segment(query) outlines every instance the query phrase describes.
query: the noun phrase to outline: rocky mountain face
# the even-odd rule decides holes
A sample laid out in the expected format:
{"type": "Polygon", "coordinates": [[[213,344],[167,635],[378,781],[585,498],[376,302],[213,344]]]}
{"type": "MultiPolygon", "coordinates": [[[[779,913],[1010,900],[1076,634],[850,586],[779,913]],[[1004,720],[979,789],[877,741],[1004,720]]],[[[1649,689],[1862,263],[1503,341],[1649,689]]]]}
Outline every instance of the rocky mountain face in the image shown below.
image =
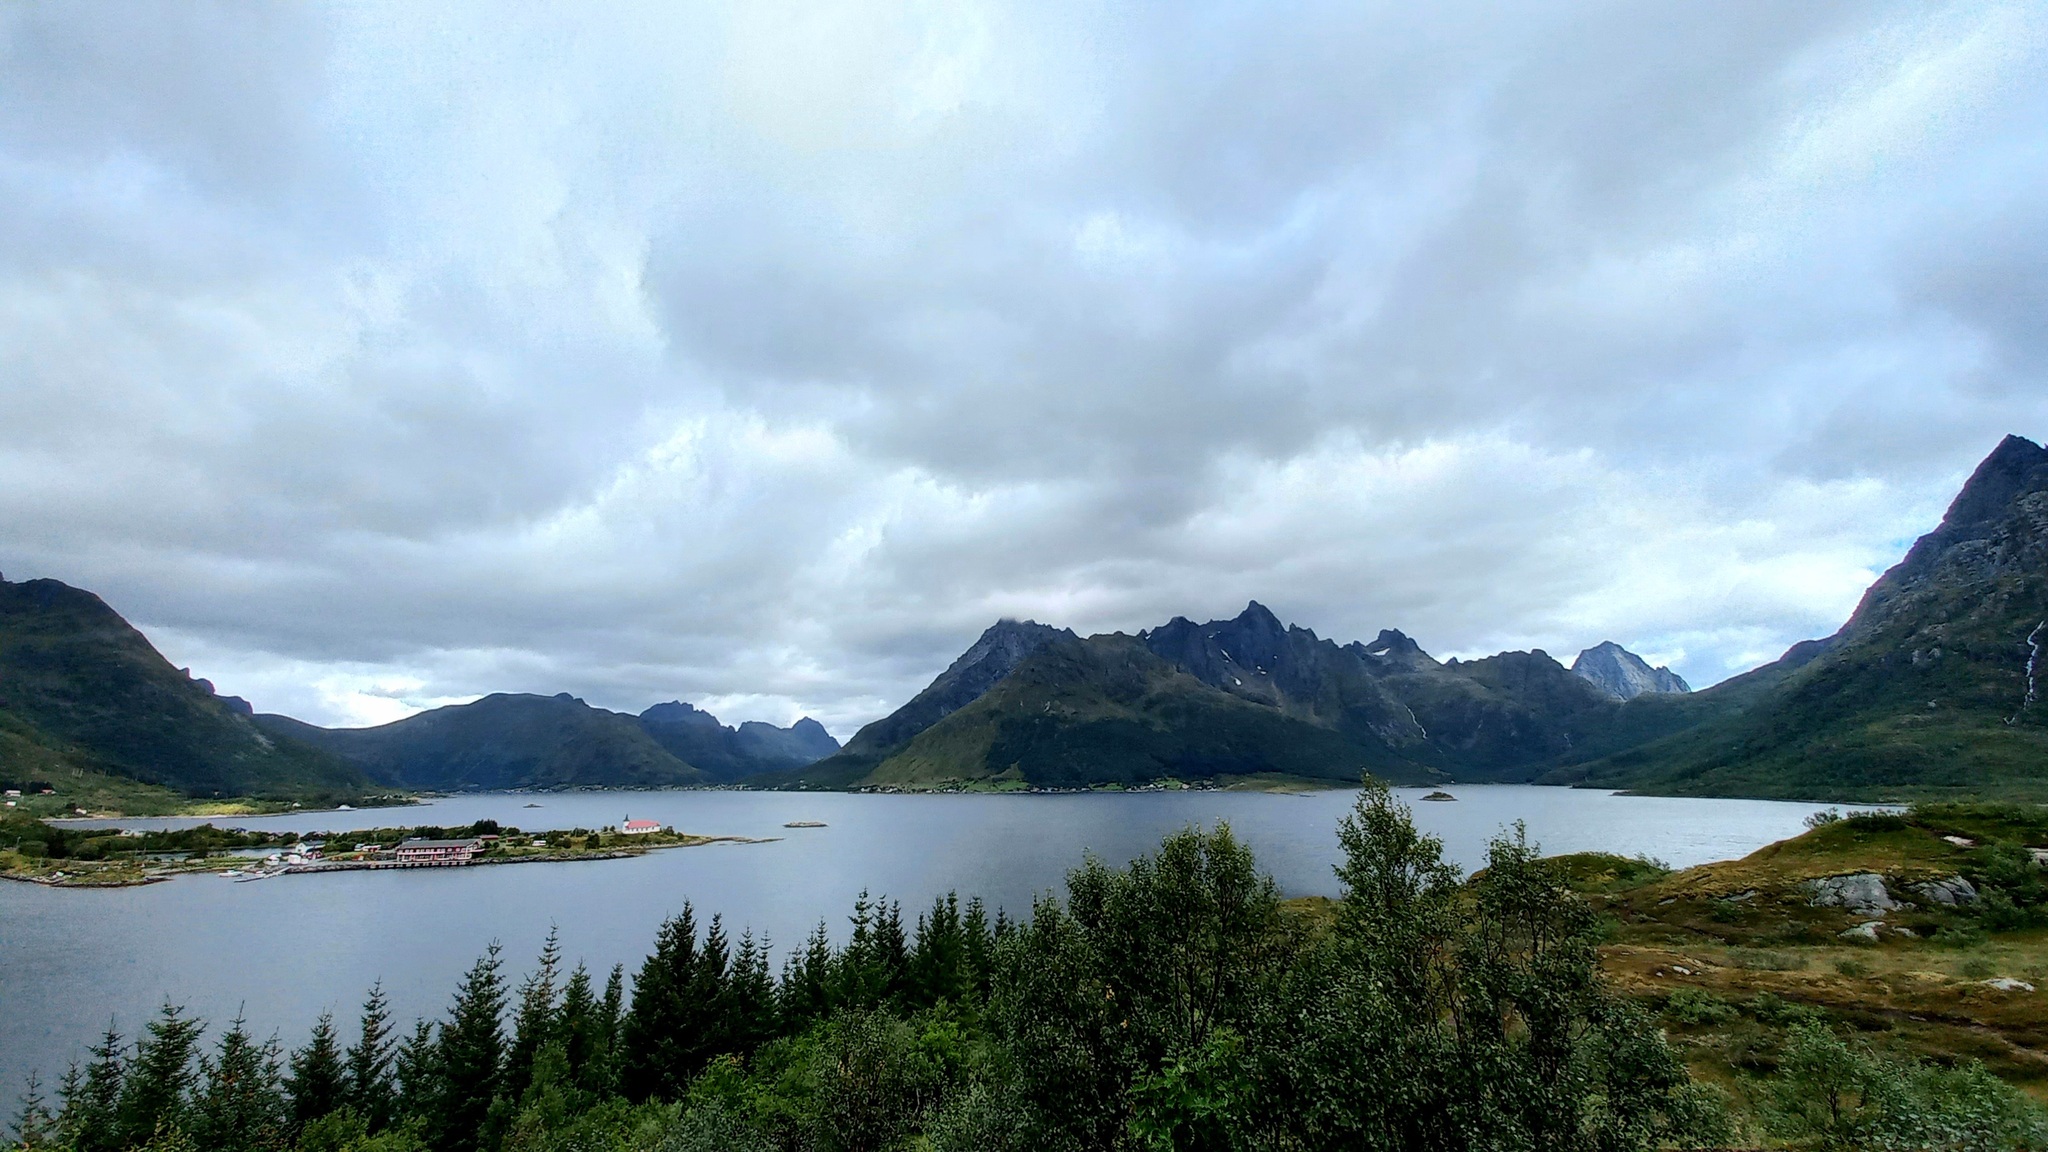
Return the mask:
{"type": "Polygon", "coordinates": [[[357,765],[375,779],[398,787],[439,791],[594,786],[652,787],[731,782],[762,773],[800,767],[838,750],[836,741],[816,722],[807,718],[786,729],[758,722],[728,728],[710,714],[680,701],[658,704],[635,716],[598,709],[567,693],[555,695],[495,694],[468,704],[433,709],[390,724],[364,729],[323,729],[281,716],[258,716],[265,729],[329,750],[357,765]]]}
{"type": "Polygon", "coordinates": [[[144,636],[94,594],[54,580],[0,581],[0,775],[13,788],[28,780],[82,773],[155,784],[190,797],[241,796],[302,801],[360,797],[371,782],[349,763],[296,741],[272,737],[253,723],[244,701],[216,696],[212,685],[170,665],[144,636]]]}
{"type": "MultiPolygon", "coordinates": [[[[1741,711],[1590,765],[1586,779],[1676,792],[1859,798],[1997,794],[2048,800],[2048,720],[2041,703],[2041,642],[2048,630],[2048,449],[2010,436],[1976,469],[1935,530],[1920,538],[1901,561],[1872,585],[1847,623],[1829,639],[1795,646],[1782,661],[1738,679],[1772,678],[1772,686],[1741,711]]],[[[1728,684],[1695,695],[1713,697],[1728,684]]]]}
{"type": "MultiPolygon", "coordinates": [[[[1366,769],[1394,780],[1531,779],[1613,720],[1620,704],[1541,653],[1512,653],[1482,661],[1438,663],[1402,632],[1385,630],[1370,644],[1339,645],[1305,628],[1285,625],[1266,607],[1253,601],[1235,618],[1199,623],[1180,617],[1133,637],[1117,634],[1082,639],[1048,629],[1033,635],[1040,643],[1003,676],[935,681],[953,708],[935,719],[905,710],[863,730],[909,733],[908,738],[862,755],[859,736],[841,753],[798,776],[815,784],[904,783],[1006,776],[1035,783],[1133,782],[1165,776],[1189,778],[1278,774],[1350,780],[1366,769]]],[[[973,666],[988,635],[953,667],[973,666]]]]}
{"type": "Polygon", "coordinates": [[[1618,700],[1629,700],[1648,693],[1684,693],[1692,691],[1682,677],[1661,666],[1653,668],[1640,657],[1612,641],[1608,641],[1582,651],[1571,666],[1570,670],[1618,700]]]}
{"type": "Polygon", "coordinates": [[[860,729],[847,743],[843,751],[845,757],[874,762],[908,744],[910,740],[946,716],[977,699],[1019,666],[1026,658],[1060,639],[1075,639],[1073,632],[1033,622],[1004,619],[991,626],[959,657],[928,686],[895,712],[860,729]]]}
{"type": "Polygon", "coordinates": [[[637,717],[643,729],[670,754],[704,771],[712,780],[728,782],[765,772],[804,766],[840,751],[838,742],[815,720],[805,717],[787,729],[756,721],[743,722],[737,729],[721,724],[715,716],[680,701],[652,706],[637,717]]]}

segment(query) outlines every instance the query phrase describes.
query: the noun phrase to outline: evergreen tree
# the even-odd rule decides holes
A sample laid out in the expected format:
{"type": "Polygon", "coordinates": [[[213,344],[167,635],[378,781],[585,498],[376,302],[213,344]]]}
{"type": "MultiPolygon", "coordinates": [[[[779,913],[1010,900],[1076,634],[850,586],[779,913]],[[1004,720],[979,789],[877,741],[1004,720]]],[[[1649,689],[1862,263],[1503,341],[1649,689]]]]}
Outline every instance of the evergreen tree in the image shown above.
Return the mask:
{"type": "Polygon", "coordinates": [[[111,1022],[100,1042],[89,1049],[90,1061],[82,1071],[75,1063],[68,1069],[60,1085],[59,1131],[65,1142],[78,1152],[118,1152],[122,1145],[119,1110],[122,1077],[125,1070],[125,1042],[111,1022]]]}
{"type": "Polygon", "coordinates": [[[348,1081],[330,1012],[323,1012],[316,1020],[307,1045],[291,1054],[285,1088],[289,1102],[293,1132],[343,1106],[348,1100],[348,1081]]]}
{"type": "Polygon", "coordinates": [[[24,1093],[13,1126],[17,1146],[25,1152],[30,1152],[53,1147],[60,1138],[60,1130],[46,1100],[42,1094],[41,1083],[36,1074],[31,1072],[28,1077],[24,1093]]]}
{"type": "Polygon", "coordinates": [[[825,923],[821,921],[807,939],[803,947],[786,958],[778,992],[778,1012],[785,1030],[798,1033],[810,1022],[824,1018],[832,1011],[837,980],[834,970],[834,955],[825,923]]]}
{"type": "Polygon", "coordinates": [[[696,1072],[708,1005],[692,998],[700,965],[693,907],[686,901],[680,914],[665,921],[657,934],[655,951],[645,960],[634,984],[632,1003],[621,1028],[621,1070],[624,1092],[635,1101],[652,1098],[679,1099],[696,1072]]]}
{"type": "Polygon", "coordinates": [[[579,962],[566,981],[558,1016],[556,1036],[560,1040],[565,1070],[572,1083],[580,1087],[584,1085],[584,1071],[597,1057],[600,1043],[598,1014],[600,1010],[587,968],[579,962]]]}
{"type": "Polygon", "coordinates": [[[193,1084],[193,1057],[204,1023],[183,1016],[183,1009],[166,1001],[137,1044],[136,1054],[124,1074],[119,1106],[121,1131],[127,1144],[141,1145],[161,1131],[174,1131],[183,1128],[184,1113],[193,1084]]]}
{"type": "Polygon", "coordinates": [[[493,942],[464,978],[440,1032],[438,1048],[439,1079],[437,1107],[428,1124],[434,1148],[448,1152],[472,1152],[481,1146],[493,1104],[502,1086],[505,1061],[503,1019],[506,1002],[499,945],[493,942]]]}
{"type": "Polygon", "coordinates": [[[950,893],[935,900],[930,912],[919,917],[910,958],[910,1002],[918,1006],[930,1006],[943,1001],[958,1003],[964,999],[974,984],[968,965],[966,939],[956,894],[950,893]]]}
{"type": "Polygon", "coordinates": [[[616,1094],[620,1088],[625,1013],[623,964],[615,964],[608,976],[604,993],[599,1003],[596,1034],[598,1042],[594,1045],[591,1062],[585,1066],[581,1086],[600,1097],[616,1094]]]}
{"type": "Polygon", "coordinates": [[[877,1003],[901,1005],[906,1002],[910,988],[910,972],[908,939],[902,921],[900,902],[886,901],[877,902],[872,945],[873,984],[877,1003]]]}
{"type": "Polygon", "coordinates": [[[726,1031],[730,1046],[726,1051],[747,1056],[774,1035],[776,1026],[776,990],[768,966],[768,950],[748,931],[743,933],[740,945],[731,965],[724,989],[725,1012],[727,1019],[726,1031]]]}
{"type": "Polygon", "coordinates": [[[398,1090],[395,1115],[422,1125],[428,1122],[438,1113],[442,1082],[439,1045],[431,1025],[424,1020],[418,1020],[412,1033],[397,1049],[394,1060],[395,1078],[398,1090]]]}
{"type": "Polygon", "coordinates": [[[381,1131],[393,1121],[395,1086],[392,1081],[393,1044],[391,1038],[392,1027],[387,1003],[379,982],[372,987],[363,1006],[358,1039],[347,1051],[347,1101],[371,1133],[381,1131]]]}
{"type": "Polygon", "coordinates": [[[525,979],[520,986],[512,1040],[507,1055],[503,1093],[511,1100],[521,1099],[531,1075],[535,1054],[554,1034],[557,1022],[557,975],[560,958],[557,930],[552,925],[538,960],[536,970],[525,979]]]}
{"type": "Polygon", "coordinates": [[[988,920],[985,907],[979,897],[970,897],[962,918],[963,960],[976,999],[987,999],[994,970],[994,951],[996,940],[988,920]]]}
{"type": "Polygon", "coordinates": [[[203,1083],[191,1110],[191,1136],[198,1147],[209,1152],[268,1152],[287,1147],[288,1107],[282,1090],[276,1040],[256,1043],[239,1016],[221,1037],[214,1057],[201,1059],[203,1083]]]}

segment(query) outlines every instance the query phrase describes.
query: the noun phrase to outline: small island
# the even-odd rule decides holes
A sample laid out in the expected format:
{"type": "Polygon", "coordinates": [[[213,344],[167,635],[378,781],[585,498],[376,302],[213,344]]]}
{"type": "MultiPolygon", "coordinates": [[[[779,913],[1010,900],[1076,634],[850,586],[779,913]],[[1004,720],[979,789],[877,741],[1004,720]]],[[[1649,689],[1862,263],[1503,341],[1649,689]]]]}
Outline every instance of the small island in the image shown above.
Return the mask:
{"type": "Polygon", "coordinates": [[[1445,802],[1456,801],[1458,797],[1438,789],[1420,798],[1425,801],[1445,802]]]}
{"type": "Polygon", "coordinates": [[[239,883],[309,873],[633,858],[654,850],[718,843],[765,843],[764,839],[684,833],[649,821],[628,821],[616,828],[527,831],[486,819],[463,827],[416,826],[326,833],[268,832],[208,825],[174,830],[71,829],[17,816],[0,817],[0,878],[60,887],[99,888],[150,884],[193,873],[214,873],[239,883]]]}
{"type": "Polygon", "coordinates": [[[799,820],[786,822],[783,826],[786,828],[799,829],[822,828],[829,826],[824,822],[813,820],[799,820]]]}

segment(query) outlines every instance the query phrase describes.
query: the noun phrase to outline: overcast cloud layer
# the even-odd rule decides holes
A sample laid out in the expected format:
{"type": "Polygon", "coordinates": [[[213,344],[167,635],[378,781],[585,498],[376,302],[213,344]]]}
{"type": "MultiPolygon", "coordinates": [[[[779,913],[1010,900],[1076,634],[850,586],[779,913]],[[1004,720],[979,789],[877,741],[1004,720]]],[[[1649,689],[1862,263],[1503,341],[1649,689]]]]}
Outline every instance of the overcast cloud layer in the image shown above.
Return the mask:
{"type": "Polygon", "coordinates": [[[916,3],[144,5],[27,2],[0,6],[0,570],[91,587],[221,690],[321,723],[373,723],[494,690],[568,692],[626,711],[680,696],[734,721],[815,715],[841,736],[899,703],[1002,614],[1098,631],[1234,613],[1248,597],[1340,641],[1399,626],[1440,656],[1539,646],[1563,656],[1610,637],[1707,684],[1833,629],[2003,433],[2048,434],[2048,9],[2038,4],[920,4],[916,3]]]}

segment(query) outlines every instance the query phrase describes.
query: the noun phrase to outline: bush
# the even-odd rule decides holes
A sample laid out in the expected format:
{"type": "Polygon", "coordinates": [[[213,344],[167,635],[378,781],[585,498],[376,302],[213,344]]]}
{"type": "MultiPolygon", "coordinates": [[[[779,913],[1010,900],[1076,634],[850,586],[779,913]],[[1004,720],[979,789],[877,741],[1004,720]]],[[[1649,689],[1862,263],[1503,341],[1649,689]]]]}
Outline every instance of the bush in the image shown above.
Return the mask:
{"type": "Polygon", "coordinates": [[[1808,829],[1817,829],[1841,820],[1842,816],[1839,810],[1831,808],[1809,814],[1803,822],[1808,829]]]}
{"type": "Polygon", "coordinates": [[[1710,1025],[1724,1022],[1737,1016],[1737,1010],[1715,994],[1694,988],[1681,988],[1674,991],[1665,1002],[1664,1015],[1682,1024],[1695,1025],[1710,1025]]]}
{"type": "Polygon", "coordinates": [[[1805,1146],[1832,1149],[1867,1149],[1876,1152],[1941,1149],[1945,1152],[1991,1152],[2038,1145],[2048,1138],[2048,1114],[2021,1093],[1993,1077],[1974,1061],[1959,1068],[1947,1069],[1878,1057],[1861,1044],[1850,1045],[1821,1024],[1807,1023],[1795,1027],[1779,1066],[1779,1073],[1765,1086],[1765,1114],[1774,1133],[1805,1146]]]}

